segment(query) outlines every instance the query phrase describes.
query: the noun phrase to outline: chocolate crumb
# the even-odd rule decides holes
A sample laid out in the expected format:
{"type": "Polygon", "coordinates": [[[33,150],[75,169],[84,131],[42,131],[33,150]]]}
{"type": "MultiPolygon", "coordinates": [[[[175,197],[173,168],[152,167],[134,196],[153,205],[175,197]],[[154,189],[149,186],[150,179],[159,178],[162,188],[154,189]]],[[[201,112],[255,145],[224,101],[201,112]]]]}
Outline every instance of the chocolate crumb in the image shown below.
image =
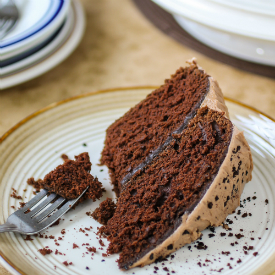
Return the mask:
{"type": "Polygon", "coordinates": [[[100,238],[99,243],[101,246],[105,246],[104,242],[103,242],[100,238]]]}
{"type": "Polygon", "coordinates": [[[215,227],[211,226],[208,227],[209,229],[212,233],[216,233],[215,227]]]}
{"type": "Polygon", "coordinates": [[[23,240],[28,241],[32,241],[33,240],[30,235],[27,235],[25,239],[23,240]]]}
{"type": "Polygon", "coordinates": [[[67,161],[69,158],[66,154],[62,154],[61,157],[63,160],[63,161],[67,161]]]}
{"type": "Polygon", "coordinates": [[[232,267],[230,263],[227,263],[227,266],[230,268],[228,269],[232,269],[232,267]]]}
{"type": "Polygon", "coordinates": [[[9,196],[16,199],[22,199],[22,196],[18,195],[17,194],[17,189],[16,191],[13,187],[12,190],[13,191],[11,195],[9,196]]]}
{"type": "Polygon", "coordinates": [[[25,206],[27,204],[24,202],[19,202],[21,208],[25,206]]]}
{"type": "Polygon", "coordinates": [[[195,247],[199,250],[206,250],[208,246],[206,245],[202,242],[198,242],[198,245],[195,247]]]}
{"type": "Polygon", "coordinates": [[[96,253],[96,248],[94,247],[86,247],[86,249],[90,252],[96,253]]]}
{"type": "Polygon", "coordinates": [[[48,254],[51,254],[53,251],[51,249],[47,249],[46,247],[42,249],[37,250],[44,256],[48,254]]]}
{"type": "Polygon", "coordinates": [[[72,262],[68,263],[69,262],[65,261],[62,263],[66,266],[68,266],[74,264],[72,262]]]}
{"type": "Polygon", "coordinates": [[[238,239],[240,239],[245,236],[239,233],[237,234],[235,234],[235,237],[238,239]]]}

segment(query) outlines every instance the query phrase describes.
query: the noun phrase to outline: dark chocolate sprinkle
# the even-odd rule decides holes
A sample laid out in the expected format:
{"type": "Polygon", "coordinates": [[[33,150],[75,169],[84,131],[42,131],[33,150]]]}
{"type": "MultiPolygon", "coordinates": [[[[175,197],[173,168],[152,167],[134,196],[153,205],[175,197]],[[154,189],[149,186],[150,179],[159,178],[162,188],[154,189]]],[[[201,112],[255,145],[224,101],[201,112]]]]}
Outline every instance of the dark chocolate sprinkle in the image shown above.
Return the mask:
{"type": "Polygon", "coordinates": [[[167,246],[167,250],[172,250],[173,248],[173,244],[171,244],[167,246]]]}
{"type": "Polygon", "coordinates": [[[245,236],[239,233],[237,234],[235,234],[235,237],[238,239],[240,239],[245,236]]]}

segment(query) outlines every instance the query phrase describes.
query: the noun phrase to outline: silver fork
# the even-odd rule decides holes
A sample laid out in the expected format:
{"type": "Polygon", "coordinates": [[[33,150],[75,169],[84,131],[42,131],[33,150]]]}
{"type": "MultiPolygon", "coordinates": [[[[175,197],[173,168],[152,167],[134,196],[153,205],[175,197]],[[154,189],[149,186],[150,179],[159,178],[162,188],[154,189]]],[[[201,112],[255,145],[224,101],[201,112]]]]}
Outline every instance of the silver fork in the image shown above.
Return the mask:
{"type": "Polygon", "coordinates": [[[18,21],[19,17],[19,13],[18,9],[15,4],[13,0],[8,0],[5,5],[0,6],[0,40],[4,38],[13,28],[18,21]]]}
{"type": "Polygon", "coordinates": [[[8,217],[7,222],[0,226],[0,232],[15,232],[23,234],[30,235],[35,234],[50,226],[55,222],[71,208],[83,195],[87,191],[89,187],[87,187],[79,197],[73,200],[68,201],[58,210],[50,216],[48,216],[67,200],[62,197],[56,198],[59,196],[54,193],[50,194],[46,199],[42,201],[41,200],[49,193],[45,188],[41,191],[33,198],[21,208],[8,217]],[[54,201],[50,206],[43,211],[42,210],[52,202],[54,201]],[[30,211],[34,206],[35,208],[30,211]],[[42,202],[39,204],[40,201],[42,202]]]}

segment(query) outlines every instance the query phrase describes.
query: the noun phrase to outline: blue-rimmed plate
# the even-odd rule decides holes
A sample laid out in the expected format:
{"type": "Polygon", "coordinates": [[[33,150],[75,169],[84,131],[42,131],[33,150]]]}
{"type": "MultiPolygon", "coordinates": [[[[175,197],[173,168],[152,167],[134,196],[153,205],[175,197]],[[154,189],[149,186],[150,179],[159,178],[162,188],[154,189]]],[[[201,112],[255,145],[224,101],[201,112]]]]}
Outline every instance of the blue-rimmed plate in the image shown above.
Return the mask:
{"type": "Polygon", "coordinates": [[[70,0],[17,0],[16,3],[20,12],[20,18],[18,24],[11,33],[4,38],[0,45],[1,59],[4,60],[17,56],[33,48],[40,44],[45,40],[46,40],[55,33],[64,21],[70,6],[70,0]]]}
{"type": "MultiPolygon", "coordinates": [[[[64,24],[56,36],[46,45],[41,49],[31,55],[12,64],[1,68],[0,73],[1,78],[0,85],[0,90],[6,88],[14,86],[34,78],[48,71],[57,65],[70,55],[80,42],[85,28],[85,18],[83,9],[80,0],[71,0],[71,6],[64,24]]],[[[0,66],[4,63],[0,60],[0,66]]]]}

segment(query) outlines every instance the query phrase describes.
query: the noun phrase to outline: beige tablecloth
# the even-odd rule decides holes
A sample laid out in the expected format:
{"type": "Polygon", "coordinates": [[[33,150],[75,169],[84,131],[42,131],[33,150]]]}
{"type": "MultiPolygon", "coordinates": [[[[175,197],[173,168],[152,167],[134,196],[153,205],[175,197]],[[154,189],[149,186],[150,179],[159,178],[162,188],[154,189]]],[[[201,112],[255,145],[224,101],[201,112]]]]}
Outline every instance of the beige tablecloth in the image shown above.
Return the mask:
{"type": "MultiPolygon", "coordinates": [[[[107,88],[131,86],[159,85],[179,67],[185,65],[185,61],[195,56],[202,67],[218,81],[225,95],[250,105],[275,118],[275,80],[247,73],[218,62],[181,45],[165,35],[148,22],[130,0],[122,0],[118,1],[110,0],[82,0],[87,18],[87,28],[83,39],[76,51],[64,62],[49,72],[38,78],[16,87],[0,91],[0,136],[19,121],[33,112],[54,102],[76,95],[107,88]]],[[[0,274],[10,274],[3,269],[0,265],[0,274]]]]}

